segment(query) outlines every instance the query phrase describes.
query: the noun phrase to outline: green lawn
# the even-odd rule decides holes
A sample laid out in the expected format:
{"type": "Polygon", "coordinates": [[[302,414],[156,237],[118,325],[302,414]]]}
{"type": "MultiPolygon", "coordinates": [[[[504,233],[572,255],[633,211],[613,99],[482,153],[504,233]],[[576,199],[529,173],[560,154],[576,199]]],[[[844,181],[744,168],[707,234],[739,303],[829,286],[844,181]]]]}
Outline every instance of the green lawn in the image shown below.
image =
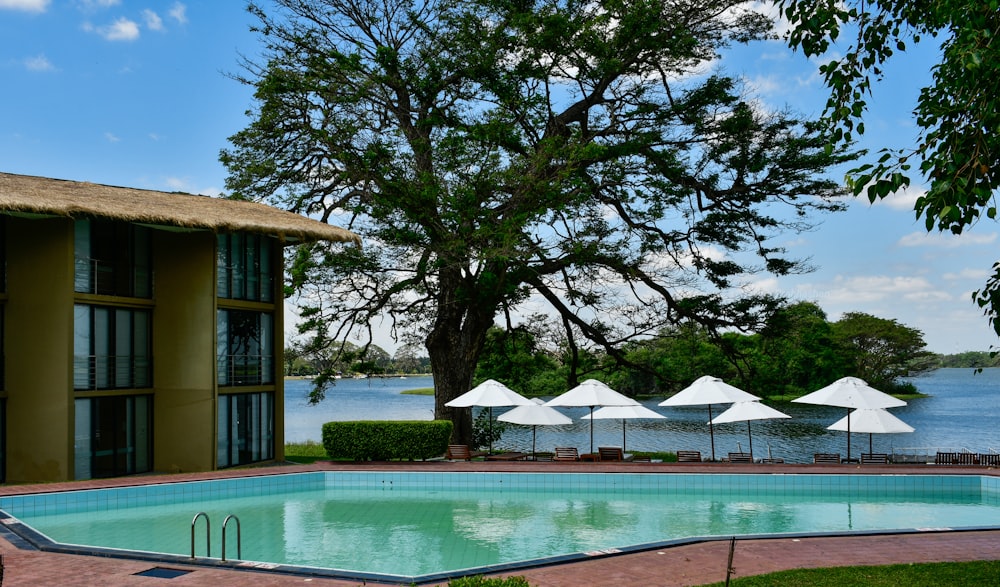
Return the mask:
{"type": "MultiPolygon", "coordinates": [[[[731,587],[843,587],[854,586],[877,587],[897,587],[901,585],[908,587],[981,586],[1000,586],[1000,561],[976,561],[957,563],[925,563],[867,567],[863,566],[791,570],[756,576],[732,579],[730,583],[731,587]]],[[[717,587],[725,584],[721,582],[704,587],[717,587]]]]}

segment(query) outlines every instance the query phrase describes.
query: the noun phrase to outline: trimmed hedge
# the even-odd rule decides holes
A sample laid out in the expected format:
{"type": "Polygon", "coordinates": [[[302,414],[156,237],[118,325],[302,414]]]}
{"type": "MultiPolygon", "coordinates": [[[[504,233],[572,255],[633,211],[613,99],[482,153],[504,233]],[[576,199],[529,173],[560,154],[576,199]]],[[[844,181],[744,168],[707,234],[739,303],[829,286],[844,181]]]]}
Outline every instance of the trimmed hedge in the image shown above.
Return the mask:
{"type": "Polygon", "coordinates": [[[323,445],[329,457],[359,461],[372,460],[424,460],[445,454],[453,428],[453,423],[448,420],[436,420],[432,421],[363,421],[329,422],[324,424],[322,430],[323,445]]]}

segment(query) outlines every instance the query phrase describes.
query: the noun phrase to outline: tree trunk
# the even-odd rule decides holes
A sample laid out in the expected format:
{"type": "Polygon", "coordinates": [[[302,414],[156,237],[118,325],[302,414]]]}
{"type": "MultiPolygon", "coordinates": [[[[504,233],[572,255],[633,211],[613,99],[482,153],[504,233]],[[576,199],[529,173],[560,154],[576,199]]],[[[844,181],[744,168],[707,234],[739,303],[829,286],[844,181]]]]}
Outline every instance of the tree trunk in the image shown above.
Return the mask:
{"type": "MultiPolygon", "coordinates": [[[[434,381],[435,399],[435,419],[447,419],[454,423],[452,443],[473,445],[473,424],[471,408],[451,408],[444,404],[471,390],[478,357],[485,343],[487,333],[493,322],[495,306],[488,303],[476,304],[452,304],[440,303],[435,323],[425,341],[434,381]]],[[[444,290],[447,279],[440,279],[444,290]]],[[[443,294],[443,298],[452,297],[443,294]]]]}

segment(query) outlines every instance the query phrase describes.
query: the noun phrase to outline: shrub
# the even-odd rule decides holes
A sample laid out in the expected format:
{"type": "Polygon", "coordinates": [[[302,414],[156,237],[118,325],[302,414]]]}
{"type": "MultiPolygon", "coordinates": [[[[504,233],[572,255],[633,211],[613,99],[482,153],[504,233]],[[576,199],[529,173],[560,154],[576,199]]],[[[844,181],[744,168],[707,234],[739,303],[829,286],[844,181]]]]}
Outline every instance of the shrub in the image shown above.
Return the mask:
{"type": "Polygon", "coordinates": [[[448,587],[530,587],[528,581],[522,576],[500,577],[488,578],[481,576],[470,576],[451,580],[448,584],[448,587]]]}
{"type": "Polygon", "coordinates": [[[329,422],[323,425],[322,433],[324,449],[331,458],[344,458],[356,460],[422,460],[443,455],[446,451],[453,427],[453,422],[446,420],[433,421],[367,421],[329,422]]]}

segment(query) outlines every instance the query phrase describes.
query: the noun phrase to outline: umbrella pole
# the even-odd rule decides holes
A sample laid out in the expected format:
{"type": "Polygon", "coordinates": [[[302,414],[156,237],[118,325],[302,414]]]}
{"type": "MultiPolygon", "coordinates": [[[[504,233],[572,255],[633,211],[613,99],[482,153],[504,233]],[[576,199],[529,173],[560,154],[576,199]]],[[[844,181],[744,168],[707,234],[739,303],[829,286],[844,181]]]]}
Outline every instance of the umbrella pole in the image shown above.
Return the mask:
{"type": "Polygon", "coordinates": [[[847,408],[847,461],[849,464],[851,457],[851,444],[850,421],[850,408],[847,408]]]}
{"type": "Polygon", "coordinates": [[[593,446],[594,426],[594,422],[593,417],[594,406],[590,406],[590,449],[589,453],[593,454],[593,446]]]}
{"type": "Polygon", "coordinates": [[[492,405],[488,409],[489,409],[489,454],[492,454],[492,436],[493,424],[492,409],[492,405]]]}
{"type": "Polygon", "coordinates": [[[714,463],[715,459],[714,433],[712,422],[712,413],[711,404],[708,404],[709,420],[710,435],[711,451],[711,459],[714,463]]]}
{"type": "Polygon", "coordinates": [[[622,421],[623,431],[623,439],[622,448],[623,454],[626,450],[626,421],[623,417],[622,421]]]}
{"type": "Polygon", "coordinates": [[[748,435],[749,447],[749,453],[751,458],[751,462],[753,461],[752,438],[750,424],[750,420],[747,420],[748,435]]]}
{"type": "Polygon", "coordinates": [[[874,435],[871,433],[869,433],[869,454],[873,453],[872,436],[874,435]]]}
{"type": "Polygon", "coordinates": [[[532,451],[532,458],[533,460],[537,460],[536,453],[536,438],[537,426],[533,426],[532,428],[533,432],[532,451]]]}

